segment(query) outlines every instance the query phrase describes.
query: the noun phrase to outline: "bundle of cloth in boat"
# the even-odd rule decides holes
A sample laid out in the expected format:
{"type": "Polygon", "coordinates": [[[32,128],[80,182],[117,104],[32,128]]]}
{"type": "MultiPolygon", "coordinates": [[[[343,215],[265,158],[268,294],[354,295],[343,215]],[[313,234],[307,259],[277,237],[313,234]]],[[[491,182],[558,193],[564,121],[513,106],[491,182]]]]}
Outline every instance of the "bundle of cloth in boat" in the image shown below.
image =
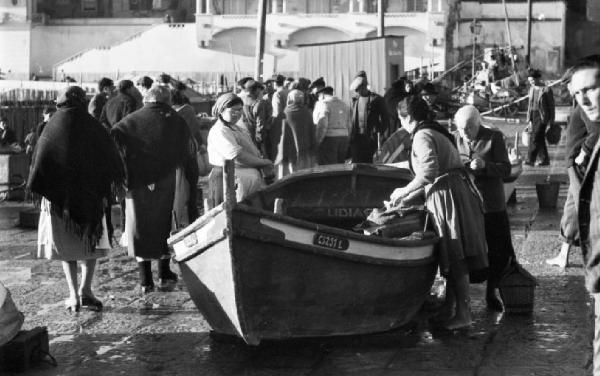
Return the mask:
{"type": "Polygon", "coordinates": [[[362,231],[367,235],[376,235],[388,238],[403,238],[408,236],[423,237],[427,228],[427,212],[422,198],[419,200],[418,198],[408,201],[402,201],[398,204],[393,206],[388,203],[382,208],[377,208],[373,209],[365,221],[354,229],[362,231]]]}

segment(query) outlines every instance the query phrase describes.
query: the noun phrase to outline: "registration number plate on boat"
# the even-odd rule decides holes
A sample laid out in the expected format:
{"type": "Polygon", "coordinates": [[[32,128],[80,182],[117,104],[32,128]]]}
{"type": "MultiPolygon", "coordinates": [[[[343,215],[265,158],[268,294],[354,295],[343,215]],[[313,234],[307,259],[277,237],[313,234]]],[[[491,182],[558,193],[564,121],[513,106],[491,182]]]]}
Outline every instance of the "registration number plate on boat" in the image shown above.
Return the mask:
{"type": "Polygon", "coordinates": [[[184,241],[184,245],[188,248],[189,248],[197,244],[198,242],[197,236],[196,233],[192,233],[188,235],[183,239],[184,241]]]}
{"type": "Polygon", "coordinates": [[[338,250],[347,250],[349,247],[349,240],[342,237],[329,234],[319,233],[315,233],[313,240],[313,244],[323,247],[338,250]]]}

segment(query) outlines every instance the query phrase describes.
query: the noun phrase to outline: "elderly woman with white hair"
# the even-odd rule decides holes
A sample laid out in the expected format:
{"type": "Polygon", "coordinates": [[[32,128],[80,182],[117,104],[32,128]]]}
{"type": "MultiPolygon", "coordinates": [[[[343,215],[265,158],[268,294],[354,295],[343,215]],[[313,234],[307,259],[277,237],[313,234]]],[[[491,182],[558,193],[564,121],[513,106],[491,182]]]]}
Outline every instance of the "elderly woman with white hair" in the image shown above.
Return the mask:
{"type": "MultiPolygon", "coordinates": [[[[170,106],[170,93],[168,88],[156,85],[147,92],[144,98],[144,106],[139,110],[125,117],[110,130],[121,154],[126,168],[126,218],[125,235],[127,240],[129,255],[137,258],[143,294],[154,289],[150,260],[158,259],[159,282],[163,284],[177,281],[177,274],[171,271],[169,265],[170,258],[167,242],[172,226],[172,215],[174,211],[177,218],[186,210],[187,205],[174,206],[178,198],[177,192],[181,192],[176,183],[187,183],[188,189],[195,189],[198,177],[198,167],[195,160],[195,148],[186,122],[170,106]]],[[[190,223],[196,218],[187,218],[190,223]]]]}
{"type": "Polygon", "coordinates": [[[237,125],[242,116],[243,100],[233,93],[225,93],[218,98],[212,110],[212,115],[218,119],[210,129],[207,139],[207,147],[209,162],[214,167],[209,175],[209,190],[213,205],[217,205],[223,201],[223,194],[222,177],[225,160],[233,160],[235,164],[236,196],[238,202],[264,186],[261,169],[273,169],[273,164],[270,159],[263,158],[261,154],[248,131],[237,125]]]}

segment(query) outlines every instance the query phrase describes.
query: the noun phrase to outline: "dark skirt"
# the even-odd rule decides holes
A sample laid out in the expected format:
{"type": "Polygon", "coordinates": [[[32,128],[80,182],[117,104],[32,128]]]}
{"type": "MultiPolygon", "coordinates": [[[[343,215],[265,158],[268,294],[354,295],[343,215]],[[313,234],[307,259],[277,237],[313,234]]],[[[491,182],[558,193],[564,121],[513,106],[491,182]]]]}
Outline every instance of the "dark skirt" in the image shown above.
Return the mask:
{"type": "Polygon", "coordinates": [[[427,191],[426,205],[440,239],[438,246],[440,270],[442,275],[447,276],[454,264],[464,261],[470,272],[487,268],[488,264],[487,247],[485,236],[483,209],[483,203],[478,191],[466,172],[459,170],[452,170],[436,179],[427,191]]]}
{"type": "Polygon", "coordinates": [[[169,254],[167,242],[172,226],[172,215],[176,184],[175,169],[167,176],[150,187],[146,186],[128,191],[126,198],[126,231],[128,242],[128,252],[130,256],[148,259],[157,259],[169,254]]]}

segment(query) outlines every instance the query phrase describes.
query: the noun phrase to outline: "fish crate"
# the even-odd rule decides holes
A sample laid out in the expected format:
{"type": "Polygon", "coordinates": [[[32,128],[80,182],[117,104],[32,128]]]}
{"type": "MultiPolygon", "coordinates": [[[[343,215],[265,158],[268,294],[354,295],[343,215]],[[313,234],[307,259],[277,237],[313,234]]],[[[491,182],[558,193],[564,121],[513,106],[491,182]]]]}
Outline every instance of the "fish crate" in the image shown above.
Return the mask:
{"type": "Polygon", "coordinates": [[[500,295],[504,304],[505,313],[510,314],[519,314],[525,315],[533,313],[535,287],[537,286],[537,282],[535,278],[519,264],[515,264],[513,268],[500,280],[499,287],[500,295]]]}

